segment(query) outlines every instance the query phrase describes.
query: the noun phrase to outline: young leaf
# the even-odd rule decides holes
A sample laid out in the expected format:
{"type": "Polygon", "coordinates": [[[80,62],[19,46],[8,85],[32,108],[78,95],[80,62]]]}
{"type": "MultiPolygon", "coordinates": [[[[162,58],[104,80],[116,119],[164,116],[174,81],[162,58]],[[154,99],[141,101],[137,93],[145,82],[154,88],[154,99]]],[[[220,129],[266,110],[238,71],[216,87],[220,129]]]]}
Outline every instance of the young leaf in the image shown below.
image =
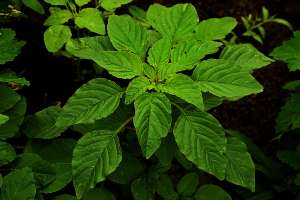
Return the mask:
{"type": "Polygon", "coordinates": [[[4,177],[3,184],[1,191],[1,196],[3,200],[25,200],[23,199],[30,200],[35,200],[36,190],[35,181],[34,179],[32,170],[29,168],[25,168],[21,169],[18,169],[12,172],[11,173],[4,177]]]}
{"type": "Polygon", "coordinates": [[[68,10],[55,9],[47,19],[44,23],[45,27],[46,26],[58,25],[63,24],[67,22],[72,18],[73,18],[73,17],[72,13],[68,10]]]}
{"type": "Polygon", "coordinates": [[[129,83],[129,84],[127,88],[126,93],[125,103],[128,104],[132,103],[134,101],[141,95],[146,92],[149,87],[150,89],[151,84],[150,80],[148,78],[144,77],[139,77],[134,79],[129,83]]]}
{"type": "Polygon", "coordinates": [[[43,15],[44,13],[45,15],[45,11],[43,7],[38,0],[22,0],[22,1],[24,5],[38,13],[43,15]]]}
{"type": "Polygon", "coordinates": [[[116,132],[112,131],[93,131],[83,136],[78,142],[74,150],[72,164],[73,182],[75,189],[77,198],[82,198],[85,193],[91,188],[93,188],[98,182],[102,181],[117,168],[120,163],[122,159],[122,155],[118,137],[116,132]]]}
{"type": "Polygon", "coordinates": [[[293,30],[293,27],[287,20],[279,18],[274,18],[269,21],[273,22],[283,25],[287,27],[291,30],[293,30]]]}
{"type": "Polygon", "coordinates": [[[0,85],[0,113],[1,113],[10,109],[11,109],[19,100],[20,102],[21,96],[16,93],[15,91],[10,88],[6,86],[0,85]]]}
{"type": "Polygon", "coordinates": [[[210,59],[200,63],[194,71],[192,76],[194,80],[199,81],[199,87],[203,90],[201,91],[209,92],[219,97],[229,97],[246,96],[254,93],[258,93],[263,91],[263,87],[246,71],[239,66],[237,66],[233,63],[223,59],[210,59]]]}
{"type": "Polygon", "coordinates": [[[117,108],[119,104],[123,93],[121,88],[115,83],[106,79],[101,78],[97,78],[90,81],[79,88],[75,93],[67,102],[64,106],[62,111],[60,115],[57,120],[56,126],[60,127],[64,127],[76,124],[85,123],[91,123],[95,121],[106,117],[113,113],[117,108]]]}
{"type": "Polygon", "coordinates": [[[168,133],[171,126],[171,105],[168,99],[165,95],[157,93],[145,93],[137,98],[134,104],[135,108],[135,115],[133,120],[137,133],[138,140],[141,147],[142,151],[146,158],[150,158],[155,152],[159,147],[161,143],[161,139],[167,136],[168,133]]]}
{"type": "Polygon", "coordinates": [[[159,89],[164,92],[169,94],[174,95],[186,101],[187,102],[192,104],[201,110],[203,110],[204,106],[200,88],[198,87],[196,82],[194,82],[191,78],[187,76],[182,74],[178,74],[167,80],[165,84],[163,84],[159,85],[159,89]]]}
{"type": "Polygon", "coordinates": [[[119,166],[118,167],[108,178],[112,181],[119,184],[128,184],[133,180],[139,176],[144,170],[144,167],[142,163],[136,158],[132,155],[126,152],[123,152],[122,160],[119,166]]]}
{"type": "Polygon", "coordinates": [[[270,55],[276,59],[281,60],[287,63],[290,71],[295,71],[299,69],[300,69],[300,31],[296,31],[295,33],[294,31],[294,37],[291,39],[287,41],[286,41],[280,46],[274,49],[273,51],[270,55]]]}
{"type": "Polygon", "coordinates": [[[154,199],[155,185],[154,181],[148,176],[143,176],[139,178],[132,182],[131,187],[131,191],[134,198],[134,200],[152,200],[154,199]]]}
{"type": "Polygon", "coordinates": [[[85,5],[89,3],[91,0],[75,0],[75,3],[80,7],[85,5]]]}
{"type": "Polygon", "coordinates": [[[85,195],[84,194],[83,200],[101,200],[99,199],[108,200],[116,200],[116,199],[112,192],[111,193],[108,189],[101,187],[103,188],[95,188],[91,190],[85,195]]]}
{"type": "Polygon", "coordinates": [[[225,38],[227,34],[231,33],[234,28],[236,27],[237,23],[236,19],[231,17],[225,17],[221,18],[212,18],[205,20],[201,21],[197,27],[196,28],[196,38],[199,40],[203,41],[220,40],[225,38]]]}
{"type": "Polygon", "coordinates": [[[153,27],[155,29],[170,40],[174,42],[181,40],[185,40],[187,36],[191,35],[193,31],[195,26],[197,25],[199,20],[197,12],[195,8],[192,4],[178,4],[168,8],[158,4],[154,4],[150,6],[147,12],[147,18],[150,23],[153,27]]]}
{"type": "Polygon", "coordinates": [[[264,20],[267,20],[269,17],[269,11],[264,5],[262,8],[262,16],[264,20]]]}
{"type": "Polygon", "coordinates": [[[224,155],[226,146],[226,140],[224,131],[222,127],[218,121],[214,117],[208,113],[204,112],[185,112],[178,118],[175,124],[174,131],[175,139],[180,151],[185,155],[185,157],[199,167],[200,169],[205,171],[216,176],[218,179],[223,180],[225,177],[226,159],[224,155]]]}
{"type": "Polygon", "coordinates": [[[101,7],[108,11],[113,11],[117,8],[121,7],[122,5],[127,4],[133,1],[134,0],[112,0],[114,1],[110,0],[101,0],[101,7]]]}
{"type": "Polygon", "coordinates": [[[195,192],[199,184],[199,176],[194,172],[187,174],[180,179],[177,185],[177,190],[180,195],[185,196],[192,196],[195,192]]]}
{"type": "Polygon", "coordinates": [[[96,36],[94,37],[85,37],[77,39],[73,39],[69,40],[66,44],[66,50],[73,55],[82,59],[92,59],[95,52],[100,53],[98,52],[106,51],[110,51],[114,50],[110,41],[108,37],[106,36],[96,36]]]}
{"type": "Polygon", "coordinates": [[[13,147],[8,143],[0,141],[0,167],[2,167],[2,166],[7,164],[13,161],[16,157],[16,153],[13,147]]]}
{"type": "Polygon", "coordinates": [[[16,56],[21,53],[21,49],[25,44],[25,42],[23,41],[19,41],[15,39],[15,32],[11,29],[0,29],[0,53],[1,51],[0,58],[0,64],[4,64],[9,61],[13,61],[16,56]]]}
{"type": "Polygon", "coordinates": [[[98,9],[94,8],[85,8],[84,10],[83,8],[75,18],[75,24],[80,28],[87,28],[89,31],[103,35],[105,34],[105,25],[102,18],[101,13],[98,9]]]}
{"type": "Polygon", "coordinates": [[[299,117],[300,111],[300,94],[297,94],[297,93],[287,98],[286,103],[281,109],[281,110],[278,115],[276,121],[276,131],[277,133],[281,132],[282,133],[286,132],[290,130],[293,130],[300,127],[300,115],[299,117]]]}
{"type": "Polygon", "coordinates": [[[1,114],[0,115],[0,125],[4,124],[5,123],[9,120],[9,117],[5,115],[1,114]]]}
{"type": "Polygon", "coordinates": [[[140,58],[136,55],[132,53],[123,51],[104,51],[102,52],[93,52],[93,55],[90,55],[90,58],[100,66],[106,69],[109,73],[118,78],[127,79],[131,79],[135,77],[135,76],[139,76],[142,75],[143,71],[143,63],[140,58]]]}
{"type": "Polygon", "coordinates": [[[12,83],[22,86],[29,86],[30,84],[31,83],[24,78],[20,78],[13,72],[7,71],[9,72],[6,72],[0,73],[0,82],[7,83],[12,83]]]}
{"type": "Polygon", "coordinates": [[[171,50],[172,45],[170,40],[167,38],[162,38],[153,44],[148,53],[149,54],[147,58],[148,63],[150,64],[159,71],[164,68],[167,63],[169,63],[170,58],[171,50]]]}
{"type": "Polygon", "coordinates": [[[113,45],[117,50],[131,51],[131,52],[136,54],[142,58],[144,58],[147,50],[149,46],[149,38],[147,30],[140,24],[138,23],[130,17],[125,15],[123,16],[119,16],[113,15],[109,17],[108,24],[108,34],[113,45]]]}
{"type": "Polygon", "coordinates": [[[43,0],[46,2],[54,6],[62,6],[66,5],[67,0],[43,0]]]}
{"type": "Polygon", "coordinates": [[[163,174],[159,176],[158,182],[160,183],[156,185],[156,191],[163,199],[168,200],[174,200],[178,199],[178,194],[175,192],[174,187],[172,180],[169,175],[163,174]]]}
{"type": "Polygon", "coordinates": [[[55,25],[51,26],[45,31],[44,36],[44,40],[46,47],[49,52],[56,52],[63,47],[64,44],[70,39],[71,39],[72,34],[70,29],[68,26],[60,25],[55,25]]]}
{"type": "Polygon", "coordinates": [[[5,139],[13,137],[19,130],[19,128],[22,123],[24,119],[24,115],[26,111],[26,102],[25,98],[23,98],[9,110],[3,113],[9,117],[9,120],[5,123],[1,125],[0,126],[0,139],[5,139]]]}
{"type": "Polygon", "coordinates": [[[231,196],[225,191],[220,187],[216,185],[208,184],[201,186],[197,191],[195,195],[195,200],[210,200],[214,199],[221,200],[232,200],[231,196]]]}
{"type": "Polygon", "coordinates": [[[267,57],[250,44],[240,44],[236,45],[230,45],[225,47],[220,58],[230,61],[234,63],[234,65],[239,66],[244,70],[247,71],[251,71],[265,66],[273,62],[273,60],[267,57]]]}
{"type": "Polygon", "coordinates": [[[247,150],[247,146],[237,138],[232,137],[227,139],[226,152],[225,154],[227,159],[226,176],[226,180],[232,183],[248,188],[253,192],[255,191],[255,167],[250,155],[247,150]]]}
{"type": "Polygon", "coordinates": [[[59,127],[55,126],[57,119],[59,116],[62,110],[60,107],[55,106],[51,106],[47,108],[38,112],[33,115],[26,118],[23,125],[23,131],[26,135],[26,136],[30,138],[49,139],[55,138],[61,135],[61,133],[68,127],[59,127]]]}

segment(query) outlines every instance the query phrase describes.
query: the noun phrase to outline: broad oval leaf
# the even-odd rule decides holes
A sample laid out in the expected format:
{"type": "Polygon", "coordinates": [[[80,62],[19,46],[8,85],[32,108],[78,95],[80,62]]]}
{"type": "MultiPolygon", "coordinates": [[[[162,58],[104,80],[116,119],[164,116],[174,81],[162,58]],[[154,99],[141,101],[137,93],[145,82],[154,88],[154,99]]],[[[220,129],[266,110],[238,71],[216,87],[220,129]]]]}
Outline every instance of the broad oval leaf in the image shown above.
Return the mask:
{"type": "Polygon", "coordinates": [[[151,157],[159,147],[161,143],[161,139],[167,136],[168,133],[171,126],[171,106],[170,102],[166,96],[162,94],[158,93],[145,93],[137,98],[134,104],[135,108],[135,115],[133,120],[137,133],[138,140],[141,147],[142,151],[146,158],[151,157]]]}
{"type": "Polygon", "coordinates": [[[181,40],[185,40],[189,36],[191,35],[199,21],[197,12],[195,8],[192,4],[178,4],[168,8],[158,4],[154,4],[150,6],[147,12],[147,18],[151,25],[159,32],[170,40],[174,42],[181,40]]]}
{"type": "Polygon", "coordinates": [[[15,33],[12,29],[8,29],[4,28],[6,29],[0,29],[0,53],[1,51],[0,58],[0,64],[4,64],[9,61],[13,61],[16,56],[21,53],[21,49],[25,44],[25,42],[23,41],[19,41],[16,39],[15,38],[15,33]]]}
{"type": "Polygon", "coordinates": [[[134,0],[101,0],[101,7],[108,11],[113,11],[118,8],[125,4],[127,4],[133,1],[134,0]]]}
{"type": "Polygon", "coordinates": [[[32,170],[29,168],[24,168],[22,169],[18,169],[5,176],[3,181],[3,185],[1,189],[1,195],[3,200],[25,200],[23,199],[30,200],[35,200],[36,190],[35,182],[32,170]]]}
{"type": "Polygon", "coordinates": [[[294,37],[291,39],[287,41],[286,41],[280,46],[274,49],[272,53],[270,55],[276,59],[285,61],[288,65],[290,71],[294,71],[300,69],[300,31],[296,31],[295,33],[294,31],[294,37]]]}
{"type": "Polygon", "coordinates": [[[80,28],[85,28],[92,32],[100,34],[100,35],[104,35],[105,33],[105,26],[101,13],[98,9],[94,8],[85,8],[84,10],[83,8],[75,18],[75,24],[80,28]]]}
{"type": "Polygon", "coordinates": [[[124,51],[104,51],[100,52],[94,52],[91,56],[90,58],[100,66],[107,70],[108,70],[109,73],[118,78],[127,79],[131,79],[135,77],[135,76],[139,76],[143,74],[143,63],[140,58],[136,55],[132,53],[124,51]]]}
{"type": "Polygon", "coordinates": [[[140,24],[135,21],[135,20],[128,16],[119,16],[113,15],[109,17],[108,24],[108,34],[112,43],[114,47],[118,50],[130,51],[138,55],[142,58],[144,58],[146,52],[149,46],[149,42],[148,33],[146,29],[140,24]]]}
{"type": "Polygon", "coordinates": [[[220,187],[216,185],[208,184],[201,186],[197,191],[195,195],[195,200],[210,200],[214,199],[221,200],[232,200],[231,196],[225,191],[220,187]]]}
{"type": "Polygon", "coordinates": [[[161,174],[158,180],[159,184],[156,185],[156,191],[159,195],[160,196],[164,199],[169,200],[176,200],[178,199],[178,195],[175,191],[173,183],[171,177],[165,174],[161,174]]]}
{"type": "Polygon", "coordinates": [[[72,13],[68,10],[55,9],[47,19],[44,23],[45,26],[57,25],[66,23],[67,22],[72,18],[73,18],[73,17],[72,13]]]}
{"type": "Polygon", "coordinates": [[[83,196],[89,189],[94,187],[98,182],[102,181],[117,168],[120,163],[122,159],[122,154],[121,149],[117,135],[115,131],[106,131],[94,131],[87,134],[82,137],[78,142],[74,150],[72,163],[73,183],[75,188],[76,194],[79,199],[83,197],[83,196]]]}
{"type": "Polygon", "coordinates": [[[167,80],[165,84],[162,84],[158,86],[160,90],[166,93],[177,96],[187,102],[192,104],[201,110],[203,110],[204,106],[201,91],[196,82],[194,82],[191,78],[187,76],[182,74],[178,74],[167,80]]]}
{"type": "Polygon", "coordinates": [[[91,0],[75,0],[75,2],[79,7],[80,5],[80,7],[85,5],[89,3],[91,0]]]}
{"type": "Polygon", "coordinates": [[[245,144],[237,138],[232,137],[227,139],[226,152],[225,154],[227,159],[226,174],[226,180],[232,183],[248,188],[253,192],[255,191],[255,167],[250,154],[248,153],[246,144],[245,144]]]}
{"type": "Polygon", "coordinates": [[[172,45],[170,40],[169,39],[165,37],[166,38],[163,38],[154,43],[150,50],[149,49],[147,60],[149,64],[150,64],[159,71],[161,68],[165,67],[166,64],[169,63],[171,52],[172,45]]]}
{"type": "Polygon", "coordinates": [[[237,44],[235,45],[229,45],[225,47],[222,53],[220,58],[227,60],[231,62],[236,66],[240,66],[243,70],[251,72],[252,70],[260,68],[265,66],[274,61],[260,52],[253,46],[250,44],[237,44]]]}
{"type": "Polygon", "coordinates": [[[155,188],[155,184],[156,184],[153,179],[153,178],[148,175],[145,175],[133,181],[131,185],[131,192],[133,196],[134,200],[153,200],[154,198],[155,188]]]}
{"type": "Polygon", "coordinates": [[[192,162],[201,169],[215,176],[222,181],[225,177],[226,159],[224,155],[226,147],[226,140],[224,131],[222,127],[218,121],[214,117],[208,113],[199,111],[197,112],[188,112],[182,113],[175,123],[174,131],[175,139],[180,151],[184,154],[186,158],[192,162]]]}
{"type": "Polygon", "coordinates": [[[120,102],[123,92],[121,88],[115,83],[106,79],[101,78],[97,78],[90,81],[79,88],[75,93],[67,102],[64,106],[62,111],[60,115],[57,120],[56,126],[60,127],[64,127],[76,124],[85,123],[91,123],[95,121],[106,117],[113,113],[117,108],[120,102]]]}
{"type": "Polygon", "coordinates": [[[71,39],[72,34],[70,29],[68,26],[60,25],[54,25],[52,26],[51,26],[45,31],[44,36],[44,40],[46,47],[49,52],[56,52],[63,47],[66,42],[71,39]]]}
{"type": "Polygon", "coordinates": [[[147,89],[150,89],[151,83],[149,79],[145,77],[139,77],[134,79],[129,83],[129,84],[127,88],[126,93],[125,103],[128,104],[129,104],[136,100],[138,97],[139,96],[147,91],[147,89]]]}
{"type": "Polygon", "coordinates": [[[194,71],[192,76],[194,80],[199,81],[199,86],[202,91],[209,92],[219,97],[239,97],[246,96],[251,94],[258,93],[263,91],[263,86],[260,85],[250,73],[244,70],[239,66],[237,66],[233,63],[223,59],[212,59],[201,62],[194,71]]]}
{"type": "Polygon", "coordinates": [[[20,102],[21,96],[18,94],[12,89],[6,86],[0,85],[0,113],[4,113],[3,112],[8,110],[12,108],[19,100],[20,102]]]}
{"type": "Polygon", "coordinates": [[[177,185],[177,190],[180,195],[185,196],[190,196],[194,194],[199,184],[199,176],[194,172],[187,174],[180,179],[177,185]]]}
{"type": "Polygon", "coordinates": [[[22,0],[23,4],[27,7],[33,10],[38,13],[43,15],[44,13],[45,15],[45,11],[43,7],[39,1],[37,0],[22,0]]]}
{"type": "Polygon", "coordinates": [[[13,147],[8,143],[0,141],[0,167],[9,163],[13,161],[16,157],[16,153],[13,147]]]}
{"type": "Polygon", "coordinates": [[[19,77],[13,72],[9,71],[7,72],[0,73],[0,82],[7,83],[13,83],[17,85],[24,86],[29,86],[30,84],[31,83],[24,78],[19,77]]]}
{"type": "Polygon", "coordinates": [[[203,41],[220,40],[225,38],[227,34],[228,34],[236,27],[237,23],[237,22],[234,18],[230,17],[225,17],[221,18],[212,18],[205,20],[201,21],[199,24],[196,28],[196,38],[199,40],[203,41]]]}
{"type": "Polygon", "coordinates": [[[47,108],[38,112],[31,116],[28,116],[25,120],[23,124],[23,131],[26,135],[27,137],[32,138],[47,139],[51,139],[60,136],[62,132],[66,130],[67,127],[59,127],[55,126],[57,119],[59,116],[62,110],[60,107],[55,106],[51,106],[47,108]]]}

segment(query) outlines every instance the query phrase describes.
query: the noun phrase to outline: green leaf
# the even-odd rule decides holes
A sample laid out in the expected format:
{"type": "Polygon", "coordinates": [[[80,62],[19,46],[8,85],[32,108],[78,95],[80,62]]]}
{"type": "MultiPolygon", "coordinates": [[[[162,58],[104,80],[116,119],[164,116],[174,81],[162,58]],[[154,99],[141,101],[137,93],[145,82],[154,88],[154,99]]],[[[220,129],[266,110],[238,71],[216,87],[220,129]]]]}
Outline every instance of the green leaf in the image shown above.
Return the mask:
{"type": "Polygon", "coordinates": [[[38,13],[43,15],[44,13],[45,15],[45,11],[43,7],[39,1],[37,0],[22,0],[22,1],[24,5],[38,13]]]}
{"type": "Polygon", "coordinates": [[[63,24],[67,22],[71,19],[73,18],[73,17],[72,13],[68,10],[55,9],[47,19],[44,23],[45,26],[58,25],[63,24]]]}
{"type": "Polygon", "coordinates": [[[202,170],[211,174],[215,175],[218,179],[223,180],[225,177],[226,159],[224,155],[226,146],[226,140],[224,131],[222,127],[218,121],[214,117],[208,113],[204,112],[185,112],[178,118],[175,124],[174,131],[175,139],[180,151],[185,155],[185,157],[196,165],[202,170]]]}
{"type": "Polygon", "coordinates": [[[170,40],[167,38],[162,38],[153,44],[148,53],[147,62],[150,64],[159,71],[162,70],[169,61],[171,53],[171,49],[172,45],[170,40]]]}
{"type": "Polygon", "coordinates": [[[199,86],[202,91],[209,92],[219,97],[229,97],[246,96],[254,93],[258,93],[263,91],[263,87],[258,83],[252,75],[248,72],[244,70],[239,66],[237,66],[233,63],[223,59],[210,59],[200,63],[194,71],[192,75],[193,79],[199,81],[199,86]]]}
{"type": "Polygon", "coordinates": [[[101,13],[98,9],[94,8],[85,8],[84,10],[83,8],[75,18],[75,24],[80,28],[85,28],[92,32],[97,33],[101,35],[104,35],[105,33],[105,25],[103,21],[101,13]]]}
{"type": "Polygon", "coordinates": [[[0,82],[7,83],[12,83],[17,84],[22,86],[26,85],[24,86],[29,86],[30,84],[31,83],[24,78],[19,78],[14,72],[10,72],[10,71],[8,72],[0,73],[0,82]]]}
{"type": "Polygon", "coordinates": [[[263,39],[260,35],[253,31],[249,30],[247,31],[244,33],[243,32],[243,36],[250,36],[251,37],[260,43],[263,44],[263,39]]]}
{"type": "Polygon", "coordinates": [[[15,57],[21,53],[21,49],[25,44],[25,42],[23,41],[19,41],[16,39],[15,38],[15,32],[11,29],[0,29],[0,53],[1,51],[0,58],[0,64],[4,64],[9,61],[13,61],[15,58],[15,57]]]}
{"type": "Polygon", "coordinates": [[[66,50],[73,55],[82,59],[91,59],[94,57],[91,55],[95,55],[95,52],[100,53],[98,52],[114,50],[113,49],[112,45],[110,42],[109,38],[106,36],[97,36],[93,37],[85,37],[77,39],[73,39],[69,40],[66,44],[66,50]]]}
{"type": "Polygon", "coordinates": [[[284,43],[280,46],[274,49],[272,53],[270,55],[276,59],[281,60],[287,63],[290,71],[295,71],[299,69],[300,69],[300,31],[296,31],[295,33],[294,31],[294,37],[287,41],[283,42],[284,43]]]}
{"type": "Polygon", "coordinates": [[[295,90],[300,88],[300,80],[294,80],[296,81],[287,82],[289,83],[285,84],[283,88],[287,90],[295,90]]]}
{"type": "Polygon", "coordinates": [[[163,174],[159,176],[158,182],[160,183],[156,185],[156,191],[163,199],[168,200],[174,200],[178,199],[178,194],[175,192],[174,187],[172,180],[169,175],[163,174]]]}
{"type": "Polygon", "coordinates": [[[147,15],[146,11],[139,7],[132,5],[130,6],[129,6],[128,10],[131,15],[135,18],[145,23],[147,23],[146,15],[147,15]]]}
{"type": "Polygon", "coordinates": [[[62,195],[57,196],[52,200],[76,200],[76,197],[70,195],[64,194],[62,195]]]}
{"type": "Polygon", "coordinates": [[[43,0],[46,2],[54,6],[66,5],[66,1],[68,0],[43,0]]]}
{"type": "Polygon", "coordinates": [[[209,54],[215,53],[219,50],[217,49],[223,44],[216,42],[210,41],[206,41],[202,43],[200,43],[194,40],[192,40],[188,41],[182,42],[177,45],[174,46],[171,52],[171,64],[166,68],[164,69],[167,71],[166,74],[172,74],[180,71],[189,70],[193,69],[200,61],[204,57],[209,54]]]}
{"type": "Polygon", "coordinates": [[[20,125],[22,124],[26,110],[26,102],[25,98],[22,98],[15,106],[3,113],[5,115],[9,117],[9,120],[5,123],[1,125],[0,126],[0,139],[5,139],[13,137],[17,133],[18,133],[20,125]]]}
{"type": "Polygon", "coordinates": [[[19,100],[20,102],[21,96],[16,93],[15,91],[10,88],[6,86],[0,85],[0,113],[1,113],[10,109],[11,109],[19,100]]]}
{"type": "Polygon", "coordinates": [[[300,128],[300,94],[296,93],[287,98],[285,105],[282,107],[276,119],[276,131],[277,133],[281,132],[282,133],[286,132],[290,130],[293,130],[297,128],[300,128]]]}
{"type": "Polygon", "coordinates": [[[165,84],[163,84],[159,85],[159,89],[162,91],[172,95],[174,95],[186,101],[187,102],[192,104],[201,110],[203,110],[204,106],[200,88],[198,87],[196,82],[194,82],[191,78],[187,76],[182,74],[178,74],[167,80],[165,84]]]}
{"type": "Polygon", "coordinates": [[[293,30],[293,27],[287,20],[279,18],[273,18],[275,19],[271,19],[270,22],[272,22],[280,24],[285,26],[291,30],[293,30]]]}
{"type": "Polygon", "coordinates": [[[121,7],[121,6],[129,3],[133,1],[134,0],[101,0],[101,7],[108,11],[113,11],[117,8],[121,7]]]}
{"type": "Polygon", "coordinates": [[[220,187],[216,185],[210,184],[206,184],[202,186],[201,186],[197,191],[195,195],[195,200],[210,200],[214,199],[219,200],[232,200],[231,196],[225,191],[220,187]]]}
{"type": "Polygon", "coordinates": [[[203,95],[203,99],[204,103],[205,111],[207,111],[220,105],[223,103],[223,98],[218,97],[213,95],[209,93],[202,93],[203,95]]]}
{"type": "Polygon", "coordinates": [[[108,200],[116,200],[116,199],[112,192],[111,193],[108,189],[104,188],[95,188],[91,190],[83,197],[83,200],[101,200],[99,199],[108,200]]]}
{"type": "Polygon", "coordinates": [[[149,89],[151,89],[151,83],[149,79],[145,77],[138,77],[134,79],[129,83],[129,84],[126,90],[126,94],[125,103],[128,104],[132,103],[134,101],[141,95],[147,91],[149,89]]]}
{"type": "Polygon", "coordinates": [[[177,190],[180,195],[185,196],[192,196],[195,192],[199,184],[199,176],[194,172],[187,174],[180,179],[177,185],[177,190]]]}
{"type": "Polygon", "coordinates": [[[230,45],[225,47],[222,53],[221,58],[229,61],[233,63],[234,65],[239,66],[244,70],[247,71],[251,71],[263,67],[273,62],[273,60],[267,57],[250,44],[238,44],[236,45],[230,45]]]}
{"type": "Polygon", "coordinates": [[[255,167],[250,154],[248,153],[246,145],[238,139],[234,137],[232,137],[227,139],[226,152],[225,154],[227,159],[226,176],[226,180],[232,183],[248,188],[253,192],[255,191],[255,167]]]}
{"type": "Polygon", "coordinates": [[[0,115],[0,125],[4,124],[5,123],[9,120],[9,117],[5,115],[1,114],[0,115]]]}
{"type": "Polygon", "coordinates": [[[196,38],[199,40],[203,41],[220,40],[225,38],[227,34],[231,33],[234,28],[236,27],[237,23],[236,19],[231,17],[224,17],[222,18],[212,18],[205,20],[201,21],[198,26],[197,24],[196,31],[196,38]]]}
{"type": "Polygon", "coordinates": [[[128,107],[121,104],[121,107],[120,105],[113,114],[103,119],[97,120],[93,123],[82,124],[78,124],[73,126],[72,129],[83,134],[94,131],[95,130],[117,130],[129,119],[131,119],[132,113],[131,107],[128,106],[128,107]]]}
{"type": "Polygon", "coordinates": [[[44,40],[46,47],[49,52],[56,52],[63,47],[66,42],[71,39],[72,34],[70,29],[68,26],[60,25],[54,25],[52,26],[51,26],[45,31],[44,36],[44,40]]]}
{"type": "Polygon", "coordinates": [[[142,151],[146,158],[150,158],[155,152],[159,147],[161,143],[161,139],[167,136],[168,133],[171,126],[171,106],[170,102],[166,96],[162,94],[158,93],[146,93],[139,96],[136,100],[134,104],[135,108],[135,115],[133,120],[137,135],[139,143],[141,147],[142,151]]]}
{"type": "Polygon", "coordinates": [[[143,63],[140,58],[136,55],[132,53],[123,51],[105,51],[101,52],[94,52],[90,59],[91,59],[95,62],[100,66],[107,70],[108,70],[109,73],[118,78],[127,79],[131,79],[135,77],[135,76],[139,76],[142,75],[143,67],[143,63]]]}
{"type": "Polygon", "coordinates": [[[300,153],[296,151],[286,150],[282,151],[279,151],[277,154],[278,159],[282,162],[288,165],[296,171],[299,171],[300,169],[300,153]]]}
{"type": "Polygon", "coordinates": [[[95,121],[106,117],[113,113],[117,108],[119,104],[123,93],[121,88],[115,83],[106,79],[101,78],[97,78],[90,81],[79,88],[75,93],[67,102],[64,106],[62,111],[60,115],[57,120],[56,126],[61,127],[65,127],[76,124],[85,123],[91,123],[95,121]]]}
{"type": "Polygon", "coordinates": [[[131,191],[134,198],[134,200],[153,200],[154,198],[155,187],[154,183],[155,184],[151,178],[152,177],[147,176],[143,176],[139,178],[132,182],[131,187],[131,191]]]}
{"type": "Polygon", "coordinates": [[[197,12],[195,8],[192,4],[177,4],[169,8],[163,6],[158,4],[154,4],[150,6],[147,12],[147,18],[151,25],[155,29],[170,40],[174,42],[181,40],[186,40],[187,37],[191,35],[199,21],[197,12]]]}
{"type": "Polygon", "coordinates": [[[2,166],[7,164],[13,161],[16,157],[16,153],[13,147],[8,143],[0,141],[0,167],[2,167],[2,166]]]}
{"type": "Polygon", "coordinates": [[[83,136],[78,142],[74,150],[72,163],[73,181],[77,197],[80,198],[91,188],[93,188],[99,182],[104,180],[106,176],[107,176],[116,170],[122,159],[122,155],[118,137],[116,132],[112,131],[93,131],[83,136]]]}
{"type": "Polygon", "coordinates": [[[157,158],[159,162],[158,167],[165,169],[169,169],[171,167],[173,158],[175,157],[175,152],[176,154],[177,147],[173,138],[167,137],[162,141],[162,143],[159,148],[156,152],[155,155],[157,158]]]}
{"type": "Polygon", "coordinates": [[[110,180],[116,183],[121,184],[128,184],[133,180],[139,176],[144,170],[144,166],[143,165],[139,160],[129,153],[123,152],[123,157],[121,162],[117,169],[108,177],[109,179],[110,180]]]}
{"type": "Polygon", "coordinates": [[[264,5],[262,8],[262,15],[264,20],[267,20],[269,17],[269,11],[264,5]]]}
{"type": "Polygon", "coordinates": [[[80,7],[85,5],[89,3],[91,0],[75,0],[75,3],[80,7]]]}
{"type": "Polygon", "coordinates": [[[60,107],[55,106],[51,106],[49,107],[34,114],[35,115],[28,116],[23,124],[23,131],[26,135],[26,136],[30,138],[49,139],[55,138],[61,135],[61,133],[65,131],[67,127],[59,127],[55,126],[57,119],[59,116],[62,110],[60,107]]]}
{"type": "Polygon", "coordinates": [[[36,191],[35,181],[34,180],[33,173],[30,168],[24,168],[22,169],[18,169],[12,172],[6,176],[4,177],[3,184],[1,192],[1,196],[3,200],[25,200],[23,199],[29,200],[33,200],[35,199],[36,191]]]}
{"type": "Polygon", "coordinates": [[[50,162],[47,161],[42,159],[38,154],[29,153],[25,153],[21,155],[20,155],[18,159],[16,161],[16,169],[20,169],[24,168],[29,167],[31,168],[34,174],[34,177],[36,181],[36,185],[40,188],[42,188],[46,186],[55,180],[56,176],[55,171],[53,167],[50,162]]]}
{"type": "Polygon", "coordinates": [[[138,23],[130,17],[125,15],[121,16],[113,15],[109,17],[108,24],[108,34],[113,45],[117,50],[120,50],[129,51],[136,54],[142,58],[144,58],[146,52],[149,46],[149,39],[147,30],[140,24],[138,23]],[[119,25],[122,24],[122,26],[119,25]]]}

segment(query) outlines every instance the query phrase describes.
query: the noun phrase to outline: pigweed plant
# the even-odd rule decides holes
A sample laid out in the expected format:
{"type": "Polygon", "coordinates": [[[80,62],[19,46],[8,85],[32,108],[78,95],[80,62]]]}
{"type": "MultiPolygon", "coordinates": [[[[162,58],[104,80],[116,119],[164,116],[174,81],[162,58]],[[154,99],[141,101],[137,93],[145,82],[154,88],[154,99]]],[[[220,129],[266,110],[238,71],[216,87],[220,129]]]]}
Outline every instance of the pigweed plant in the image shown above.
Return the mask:
{"type": "MultiPolygon", "coordinates": [[[[273,61],[248,44],[234,44],[225,46],[222,42],[237,24],[236,19],[229,17],[208,19],[200,21],[195,8],[190,4],[178,4],[168,8],[155,3],[146,11],[136,7],[130,7],[130,15],[114,15],[111,11],[104,15],[98,10],[102,5],[105,10],[109,1],[102,1],[93,8],[80,8],[90,2],[86,0],[75,0],[75,4],[58,0],[44,0],[52,5],[50,17],[44,22],[48,27],[44,35],[45,45],[49,52],[58,53],[81,60],[90,60],[96,63],[97,67],[106,71],[111,75],[90,80],[79,88],[63,106],[51,106],[25,118],[26,100],[6,84],[14,81],[20,85],[29,85],[27,81],[10,73],[1,74],[0,113],[0,166],[9,164],[14,169],[0,180],[2,200],[43,199],[43,195],[58,192],[73,182],[77,199],[92,199],[93,195],[107,199],[115,199],[112,193],[104,189],[92,190],[97,184],[107,179],[121,185],[131,184],[131,192],[134,199],[154,199],[156,194],[165,199],[192,198],[197,199],[208,198],[212,195],[218,195],[225,199],[232,199],[223,189],[216,185],[208,184],[198,188],[200,174],[207,173],[217,178],[255,191],[255,167],[245,143],[238,137],[227,133],[218,120],[207,111],[221,104],[223,100],[232,101],[253,94],[262,92],[263,88],[251,74],[253,70],[267,65],[273,61]],[[173,165],[173,159],[190,172],[180,178],[175,191],[173,186],[174,178],[167,174],[173,165]],[[21,134],[26,135],[29,139],[23,153],[17,156],[13,147],[8,140],[21,134]],[[83,134],[78,141],[66,137],[68,128],[83,134]],[[75,30],[85,29],[89,34],[75,37],[73,27],[66,23],[71,20],[75,25],[75,30]],[[129,84],[124,88],[117,84],[121,81],[129,84]],[[96,36],[88,36],[92,33],[96,36]]],[[[0,64],[14,59],[24,42],[16,41],[12,30],[1,29],[0,42],[1,53],[0,64]]],[[[55,199],[76,199],[69,195],[61,195],[55,199]]]]}

